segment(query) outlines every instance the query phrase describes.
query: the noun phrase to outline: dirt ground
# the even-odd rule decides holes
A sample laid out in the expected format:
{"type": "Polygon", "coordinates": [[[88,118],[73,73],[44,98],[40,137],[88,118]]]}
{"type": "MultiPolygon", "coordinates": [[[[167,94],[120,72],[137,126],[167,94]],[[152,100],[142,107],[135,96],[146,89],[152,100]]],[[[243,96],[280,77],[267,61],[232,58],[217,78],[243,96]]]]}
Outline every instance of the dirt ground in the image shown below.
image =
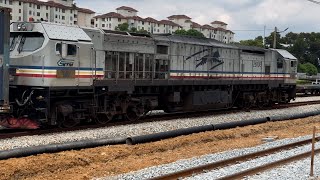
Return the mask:
{"type": "Polygon", "coordinates": [[[188,159],[194,157],[235,149],[255,146],[263,143],[261,139],[268,136],[277,136],[281,139],[286,138],[290,138],[312,134],[312,130],[314,126],[318,127],[320,134],[320,116],[308,118],[291,121],[277,122],[228,130],[203,133],[180,137],[153,143],[133,146],[124,145],[103,147],[78,151],[71,151],[52,154],[45,154],[23,158],[0,161],[0,179],[68,179],[79,179],[84,180],[96,177],[102,177],[115,175],[134,171],[153,166],[174,162],[181,159],[188,159]]]}

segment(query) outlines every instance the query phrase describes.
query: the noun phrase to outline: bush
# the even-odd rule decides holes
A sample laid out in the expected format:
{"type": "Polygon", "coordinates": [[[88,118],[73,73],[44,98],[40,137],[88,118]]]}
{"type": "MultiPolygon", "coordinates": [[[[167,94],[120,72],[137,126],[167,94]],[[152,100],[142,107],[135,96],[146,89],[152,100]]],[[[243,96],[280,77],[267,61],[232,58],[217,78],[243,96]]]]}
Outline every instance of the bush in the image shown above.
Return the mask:
{"type": "Polygon", "coordinates": [[[310,76],[313,75],[317,75],[318,71],[317,67],[314,65],[310,63],[307,63],[303,64],[299,64],[298,69],[299,72],[305,73],[310,76]]]}

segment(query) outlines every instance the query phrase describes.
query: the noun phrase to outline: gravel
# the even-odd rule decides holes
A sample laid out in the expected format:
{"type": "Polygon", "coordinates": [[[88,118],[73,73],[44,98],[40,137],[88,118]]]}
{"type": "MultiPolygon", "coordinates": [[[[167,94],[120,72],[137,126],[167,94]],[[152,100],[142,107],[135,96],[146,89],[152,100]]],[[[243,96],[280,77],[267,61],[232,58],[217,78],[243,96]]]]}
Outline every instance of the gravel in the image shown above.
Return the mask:
{"type": "MultiPolygon", "coordinates": [[[[226,159],[267,149],[299,141],[304,140],[312,136],[306,136],[293,139],[285,139],[273,142],[268,143],[255,147],[235,150],[214,154],[208,155],[187,160],[181,160],[174,163],[153,167],[148,168],[138,171],[112,177],[99,178],[99,180],[110,179],[131,179],[129,180],[147,179],[160,176],[166,174],[175,172],[189,168],[207,164],[226,159]]],[[[262,157],[245,162],[218,169],[202,174],[187,178],[187,180],[199,180],[208,179],[208,180],[220,178],[231,174],[235,172],[242,171],[246,169],[278,160],[285,158],[301,153],[305,152],[310,151],[311,147],[310,145],[306,145],[298,148],[280,152],[267,156],[262,157]]],[[[254,176],[245,179],[277,179],[281,180],[286,179],[309,179],[308,174],[310,170],[310,159],[306,159],[306,160],[278,168],[271,171],[267,172],[254,176]]],[[[316,160],[315,159],[317,169],[314,171],[318,174],[315,175],[320,175],[320,161],[316,161],[320,158],[318,155],[316,160]]],[[[319,147],[320,143],[317,143],[316,146],[319,147]]]]}
{"type": "Polygon", "coordinates": [[[291,102],[291,103],[300,102],[316,101],[319,101],[320,100],[320,96],[312,96],[308,97],[297,97],[296,100],[291,102]]]}
{"type": "Polygon", "coordinates": [[[31,136],[20,137],[9,139],[0,140],[0,150],[6,150],[34,146],[44,145],[77,141],[94,139],[107,138],[105,139],[116,138],[143,135],[161,132],[164,132],[177,129],[221,123],[235,121],[264,117],[279,115],[292,114],[296,112],[302,113],[320,110],[320,105],[310,105],[308,106],[294,107],[286,109],[263,110],[247,112],[232,113],[221,115],[213,115],[194,118],[187,118],[172,120],[157,122],[150,122],[138,124],[109,127],[100,128],[69,132],[45,135],[31,136]]]}

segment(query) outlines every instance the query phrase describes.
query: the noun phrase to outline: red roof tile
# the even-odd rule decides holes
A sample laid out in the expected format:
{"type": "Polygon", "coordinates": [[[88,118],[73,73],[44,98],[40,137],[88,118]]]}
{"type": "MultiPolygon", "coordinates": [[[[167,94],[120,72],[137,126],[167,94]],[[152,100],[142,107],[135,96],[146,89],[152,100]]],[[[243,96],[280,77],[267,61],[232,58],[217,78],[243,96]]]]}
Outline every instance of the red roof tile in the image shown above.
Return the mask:
{"type": "Polygon", "coordinates": [[[181,27],[181,26],[171,21],[167,20],[162,20],[158,23],[161,24],[163,24],[168,25],[181,27]]]}
{"type": "Polygon", "coordinates": [[[210,24],[216,24],[225,25],[229,25],[221,21],[215,21],[210,24]]]}
{"type": "Polygon", "coordinates": [[[123,18],[124,20],[125,17],[118,13],[112,12],[105,14],[96,16],[93,18],[123,18]]]}
{"type": "Polygon", "coordinates": [[[214,28],[215,30],[220,31],[226,32],[229,31],[223,28],[219,28],[221,27],[217,28],[214,28]]]}
{"type": "Polygon", "coordinates": [[[150,17],[148,17],[143,20],[146,22],[157,23],[159,22],[155,19],[150,17]]]}
{"type": "Polygon", "coordinates": [[[215,29],[211,26],[207,24],[202,26],[203,29],[213,30],[215,29]]]}
{"type": "Polygon", "coordinates": [[[173,16],[169,16],[168,19],[190,19],[191,21],[191,18],[185,15],[171,15],[173,16]]]}
{"type": "Polygon", "coordinates": [[[195,22],[192,22],[192,23],[191,27],[194,28],[201,28],[203,27],[199,24],[195,22]]]}
{"type": "Polygon", "coordinates": [[[128,10],[129,11],[138,12],[136,9],[129,7],[126,6],[122,6],[116,9],[117,10],[128,10]]]}
{"type": "Polygon", "coordinates": [[[78,8],[76,9],[80,12],[90,14],[94,14],[95,12],[89,9],[83,8],[76,7],[78,8]]]}
{"type": "Polygon", "coordinates": [[[131,19],[136,20],[143,21],[144,19],[138,16],[129,16],[131,17],[126,17],[127,19],[131,19]]]}
{"type": "Polygon", "coordinates": [[[77,7],[74,5],[70,7],[71,6],[66,6],[62,4],[51,1],[46,2],[37,0],[16,0],[14,1],[19,1],[25,3],[29,3],[38,5],[42,5],[47,6],[54,7],[62,9],[72,9],[77,10],[81,12],[91,14],[95,13],[95,12],[89,9],[81,8],[77,7]]]}

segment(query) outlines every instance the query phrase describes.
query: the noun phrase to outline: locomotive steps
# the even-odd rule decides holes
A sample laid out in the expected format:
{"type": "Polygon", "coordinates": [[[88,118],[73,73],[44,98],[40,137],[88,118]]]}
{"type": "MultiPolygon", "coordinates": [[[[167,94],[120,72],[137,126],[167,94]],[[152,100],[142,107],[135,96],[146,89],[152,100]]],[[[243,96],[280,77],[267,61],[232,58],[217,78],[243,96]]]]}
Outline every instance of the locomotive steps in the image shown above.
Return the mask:
{"type": "Polygon", "coordinates": [[[138,144],[151,142],[180,136],[209,131],[221,130],[230,129],[238,127],[242,127],[252,125],[262,124],[262,123],[296,119],[319,115],[320,113],[320,109],[312,111],[301,113],[288,114],[286,115],[272,116],[263,118],[253,119],[248,119],[243,121],[239,121],[217,124],[208,125],[181,129],[159,133],[152,134],[139,136],[135,136],[126,138],[102,139],[94,140],[89,140],[56,144],[47,145],[32,147],[22,148],[10,150],[0,151],[0,160],[3,160],[11,158],[25,157],[27,156],[45,153],[54,153],[63,151],[84,149],[87,148],[92,148],[101,146],[123,144],[133,145],[138,144]]]}

